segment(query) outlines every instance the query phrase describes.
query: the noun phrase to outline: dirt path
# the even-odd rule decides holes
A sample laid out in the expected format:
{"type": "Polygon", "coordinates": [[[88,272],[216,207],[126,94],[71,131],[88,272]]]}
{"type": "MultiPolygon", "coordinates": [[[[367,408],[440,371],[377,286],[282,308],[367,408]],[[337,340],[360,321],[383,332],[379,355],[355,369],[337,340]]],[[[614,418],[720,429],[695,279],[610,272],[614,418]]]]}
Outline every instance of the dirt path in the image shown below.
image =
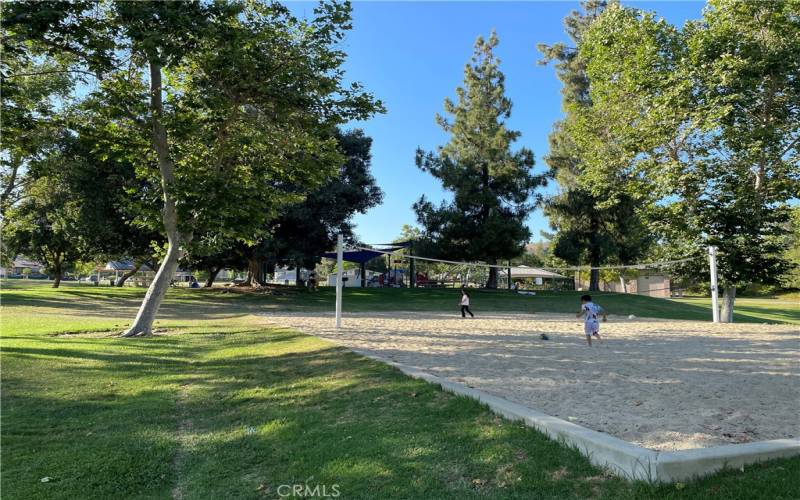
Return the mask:
{"type": "Polygon", "coordinates": [[[171,492],[174,500],[184,500],[183,471],[186,457],[192,441],[191,436],[193,428],[193,422],[189,413],[186,405],[192,385],[196,379],[189,379],[181,384],[176,403],[176,410],[179,418],[176,439],[178,443],[178,448],[172,463],[172,469],[176,478],[176,483],[171,492]]]}

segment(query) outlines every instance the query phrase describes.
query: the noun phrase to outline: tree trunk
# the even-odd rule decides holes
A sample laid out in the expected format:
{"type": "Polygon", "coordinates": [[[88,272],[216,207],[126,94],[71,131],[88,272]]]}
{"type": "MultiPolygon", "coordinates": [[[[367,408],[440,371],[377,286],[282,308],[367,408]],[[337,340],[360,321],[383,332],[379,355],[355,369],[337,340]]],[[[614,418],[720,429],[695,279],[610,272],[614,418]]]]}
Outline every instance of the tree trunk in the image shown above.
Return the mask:
{"type": "Polygon", "coordinates": [[[627,284],[623,274],[621,272],[619,277],[620,281],[621,287],[623,293],[627,294],[627,284]]]}
{"type": "Polygon", "coordinates": [[[122,334],[123,337],[142,336],[147,336],[152,335],[152,325],[165,295],[174,276],[177,269],[180,256],[180,252],[179,245],[174,238],[168,235],[168,248],[166,256],[162,262],[147,292],[134,322],[130,328],[122,334]]]}
{"type": "Polygon", "coordinates": [[[9,157],[10,173],[6,179],[6,183],[0,196],[0,218],[5,219],[7,210],[13,203],[14,194],[19,186],[17,179],[19,172],[22,167],[22,162],[17,155],[11,154],[9,157]]]}
{"type": "Polygon", "coordinates": [[[221,270],[223,268],[209,268],[208,271],[208,277],[204,285],[204,287],[208,288],[212,287],[213,284],[218,274],[221,270]]]}
{"type": "Polygon", "coordinates": [[[723,301],[720,316],[720,322],[725,323],[733,323],[733,311],[736,293],[736,286],[725,286],[723,290],[723,301]]]}
{"type": "MultiPolygon", "coordinates": [[[[590,225],[591,231],[589,249],[589,258],[591,267],[594,268],[601,266],[601,253],[598,238],[600,227],[600,222],[595,212],[591,216],[590,225]]],[[[589,291],[600,291],[599,284],[600,278],[599,273],[599,269],[591,269],[590,274],[590,278],[589,291]]]]}
{"type": "Polygon", "coordinates": [[[122,287],[126,281],[128,279],[132,276],[136,274],[143,264],[140,263],[135,263],[133,268],[125,273],[116,280],[114,285],[117,287],[122,287]]]}
{"type": "MultiPolygon", "coordinates": [[[[495,267],[489,267],[489,273],[488,278],[486,284],[486,288],[491,289],[496,289],[498,285],[498,269],[495,267]]],[[[495,264],[497,261],[491,260],[488,264],[495,264]]]]}
{"type": "Polygon", "coordinates": [[[150,74],[150,110],[152,114],[152,144],[157,156],[164,204],[162,212],[162,217],[168,241],[166,257],[162,262],[146,294],[135,319],[130,328],[122,334],[123,337],[144,336],[152,335],[152,326],[163,299],[178,267],[178,262],[181,255],[180,245],[191,242],[192,234],[182,235],[178,229],[178,217],[176,201],[171,192],[174,181],[174,165],[169,155],[167,133],[162,121],[163,114],[161,64],[150,60],[149,66],[150,74]]]}
{"type": "Polygon", "coordinates": [[[599,276],[599,269],[591,269],[590,274],[590,278],[589,291],[600,291],[599,284],[600,281],[599,276]]]}
{"type": "Polygon", "coordinates": [[[53,270],[55,275],[54,280],[52,287],[55,288],[59,288],[63,273],[62,268],[62,263],[60,257],[54,257],[53,270]]]}
{"type": "Polygon", "coordinates": [[[256,287],[257,286],[266,284],[261,276],[262,262],[260,258],[254,256],[248,257],[248,269],[247,278],[243,285],[256,287]]]}

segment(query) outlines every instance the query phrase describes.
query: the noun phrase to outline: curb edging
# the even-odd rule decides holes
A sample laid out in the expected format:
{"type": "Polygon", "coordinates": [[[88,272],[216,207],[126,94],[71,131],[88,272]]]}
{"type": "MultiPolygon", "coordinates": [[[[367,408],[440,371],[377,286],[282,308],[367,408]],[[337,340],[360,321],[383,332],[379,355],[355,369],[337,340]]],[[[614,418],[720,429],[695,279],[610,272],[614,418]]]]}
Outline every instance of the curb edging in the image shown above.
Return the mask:
{"type": "Polygon", "coordinates": [[[800,439],[782,439],[667,452],[650,450],[601,432],[584,427],[487,393],[483,391],[428,373],[418,368],[402,364],[364,350],[348,348],[352,352],[394,367],[410,377],[423,380],[439,386],[445,391],[474,399],[486,405],[495,413],[513,421],[522,421],[525,425],[536,429],[553,439],[575,448],[594,465],[606,468],[616,475],[626,479],[668,483],[689,480],[708,475],[726,468],[739,467],[772,459],[800,455],[800,439]]]}

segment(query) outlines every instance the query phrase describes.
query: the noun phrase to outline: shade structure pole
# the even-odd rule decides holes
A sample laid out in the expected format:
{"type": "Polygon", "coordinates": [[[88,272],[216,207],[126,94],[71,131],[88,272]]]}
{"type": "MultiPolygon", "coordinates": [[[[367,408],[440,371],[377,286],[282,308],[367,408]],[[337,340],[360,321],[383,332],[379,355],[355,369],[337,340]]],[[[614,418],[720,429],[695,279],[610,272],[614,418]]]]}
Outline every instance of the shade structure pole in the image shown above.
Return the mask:
{"type": "Polygon", "coordinates": [[[336,327],[337,329],[341,327],[343,280],[343,237],[340,232],[337,237],[337,268],[336,291],[336,310],[335,314],[336,318],[336,327]]]}
{"type": "Polygon", "coordinates": [[[712,302],[712,317],[714,323],[720,323],[720,313],[718,299],[718,286],[717,263],[717,248],[713,246],[708,247],[710,266],[710,283],[712,302]]]}

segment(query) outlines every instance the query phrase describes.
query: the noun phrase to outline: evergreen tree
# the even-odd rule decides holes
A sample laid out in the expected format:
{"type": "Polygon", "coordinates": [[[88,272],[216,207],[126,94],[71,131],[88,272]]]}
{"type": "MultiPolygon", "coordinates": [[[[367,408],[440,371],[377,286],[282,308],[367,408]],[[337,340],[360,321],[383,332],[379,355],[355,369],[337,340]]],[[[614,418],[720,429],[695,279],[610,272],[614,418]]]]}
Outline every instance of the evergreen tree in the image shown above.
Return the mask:
{"type": "Polygon", "coordinates": [[[785,288],[796,289],[800,289],[800,206],[795,206],[791,211],[791,221],[789,224],[789,231],[784,240],[783,249],[784,247],[784,258],[790,264],[790,268],[781,278],[781,283],[785,288]]]}
{"type": "MultiPolygon", "coordinates": [[[[431,250],[441,257],[460,260],[480,260],[492,264],[518,256],[531,235],[524,221],[535,205],[530,200],[535,188],[545,183],[545,177],[533,174],[534,157],[532,151],[525,147],[513,152],[511,146],[521,134],[507,128],[504,122],[510,117],[512,104],[505,94],[504,77],[493,51],[499,41],[494,31],[486,41],[481,36],[476,41],[471,62],[465,66],[463,87],[457,87],[457,103],[447,98],[443,106],[450,119],[437,114],[436,121],[451,136],[450,141],[435,152],[417,151],[416,165],[440,180],[444,188],[453,193],[453,201],[436,206],[423,196],[414,206],[418,221],[423,228],[424,238],[433,243],[431,250]]],[[[491,289],[497,287],[497,270],[492,268],[485,285],[491,289]]]]}

